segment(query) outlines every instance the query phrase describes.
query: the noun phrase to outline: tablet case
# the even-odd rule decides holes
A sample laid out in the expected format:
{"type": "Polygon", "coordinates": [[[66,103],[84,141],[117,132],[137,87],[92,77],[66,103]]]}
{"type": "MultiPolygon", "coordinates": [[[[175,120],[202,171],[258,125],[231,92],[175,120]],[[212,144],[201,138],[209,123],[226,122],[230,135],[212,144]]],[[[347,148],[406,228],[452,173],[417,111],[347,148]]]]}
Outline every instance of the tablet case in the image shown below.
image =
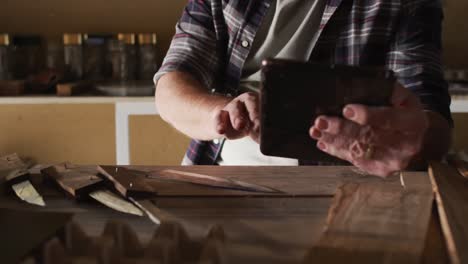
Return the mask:
{"type": "Polygon", "coordinates": [[[342,161],[323,152],[316,147],[316,141],[309,136],[309,130],[316,118],[321,115],[342,116],[342,110],[345,105],[355,103],[376,106],[389,105],[395,81],[393,72],[380,68],[370,68],[339,65],[328,65],[309,63],[278,59],[268,59],[262,62],[261,113],[261,123],[260,148],[262,153],[266,155],[293,158],[317,162],[330,162],[334,163],[342,161]]]}

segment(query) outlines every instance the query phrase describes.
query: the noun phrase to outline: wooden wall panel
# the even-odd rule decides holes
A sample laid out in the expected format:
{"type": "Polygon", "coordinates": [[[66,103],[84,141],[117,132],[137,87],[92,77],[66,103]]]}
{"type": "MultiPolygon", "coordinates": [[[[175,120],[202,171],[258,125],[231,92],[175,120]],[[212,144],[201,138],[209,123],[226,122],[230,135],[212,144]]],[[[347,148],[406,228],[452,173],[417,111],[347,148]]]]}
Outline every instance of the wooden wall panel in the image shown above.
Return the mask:
{"type": "Polygon", "coordinates": [[[189,139],[184,135],[175,130],[158,116],[129,116],[129,123],[130,149],[130,161],[132,165],[180,165],[181,162],[186,149],[189,143],[189,139]]]}
{"type": "Polygon", "coordinates": [[[56,104],[18,105],[12,104],[10,105],[0,105],[0,154],[17,152],[20,156],[29,157],[40,163],[54,163],[66,161],[81,164],[115,164],[115,129],[114,104],[56,104]]]}

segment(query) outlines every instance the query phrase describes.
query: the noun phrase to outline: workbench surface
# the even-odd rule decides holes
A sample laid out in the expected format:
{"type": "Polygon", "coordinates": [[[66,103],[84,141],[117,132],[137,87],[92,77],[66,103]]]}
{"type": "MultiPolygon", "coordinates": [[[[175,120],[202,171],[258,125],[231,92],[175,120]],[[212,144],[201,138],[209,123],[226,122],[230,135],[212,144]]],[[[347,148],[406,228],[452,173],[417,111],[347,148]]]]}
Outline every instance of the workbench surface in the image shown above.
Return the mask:
{"type": "MultiPolygon", "coordinates": [[[[351,167],[227,167],[211,166],[176,167],[126,166],[130,168],[143,171],[156,171],[169,168],[241,180],[282,190],[281,194],[271,195],[213,188],[184,183],[155,183],[159,191],[156,197],[142,201],[148,210],[156,212],[163,221],[167,220],[179,222],[191,237],[204,237],[211,227],[218,225],[224,229],[229,247],[230,255],[242,255],[245,260],[255,260],[257,264],[263,262],[274,263],[302,263],[305,255],[320,239],[326,225],[330,206],[339,187],[346,183],[358,184],[375,184],[375,186],[390,186],[407,190],[417,190],[432,191],[430,180],[427,172],[403,172],[404,188],[399,175],[383,179],[373,176],[367,176],[357,172],[351,167]]],[[[137,234],[141,243],[148,243],[157,227],[148,218],[128,215],[114,211],[92,201],[78,203],[69,199],[54,187],[43,184],[39,176],[33,184],[44,197],[47,206],[42,208],[22,202],[12,194],[7,194],[0,198],[0,208],[10,208],[22,210],[72,212],[74,221],[81,225],[88,235],[99,235],[108,221],[117,219],[127,222],[137,234]]],[[[438,222],[437,216],[432,216],[424,255],[431,256],[432,263],[436,260],[447,260],[438,222]]],[[[406,223],[411,228],[422,223],[406,223]]],[[[152,179],[148,179],[148,183],[152,184],[152,179]]]]}

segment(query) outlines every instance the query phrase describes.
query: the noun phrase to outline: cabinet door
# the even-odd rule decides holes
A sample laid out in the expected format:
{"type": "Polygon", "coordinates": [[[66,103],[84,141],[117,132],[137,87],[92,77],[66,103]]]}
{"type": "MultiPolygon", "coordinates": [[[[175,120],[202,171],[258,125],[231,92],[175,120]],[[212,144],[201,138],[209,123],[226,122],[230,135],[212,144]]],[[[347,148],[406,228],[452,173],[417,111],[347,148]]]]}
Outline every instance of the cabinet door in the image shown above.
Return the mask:
{"type": "Polygon", "coordinates": [[[189,138],[179,132],[163,120],[157,115],[129,115],[130,159],[130,164],[135,165],[180,165],[181,162],[189,142],[189,138]]]}
{"type": "Polygon", "coordinates": [[[115,135],[114,104],[82,104],[64,103],[22,104],[8,104],[0,105],[0,153],[6,154],[11,153],[17,153],[23,157],[29,157],[38,163],[55,163],[67,161],[79,164],[115,164],[115,135]]]}

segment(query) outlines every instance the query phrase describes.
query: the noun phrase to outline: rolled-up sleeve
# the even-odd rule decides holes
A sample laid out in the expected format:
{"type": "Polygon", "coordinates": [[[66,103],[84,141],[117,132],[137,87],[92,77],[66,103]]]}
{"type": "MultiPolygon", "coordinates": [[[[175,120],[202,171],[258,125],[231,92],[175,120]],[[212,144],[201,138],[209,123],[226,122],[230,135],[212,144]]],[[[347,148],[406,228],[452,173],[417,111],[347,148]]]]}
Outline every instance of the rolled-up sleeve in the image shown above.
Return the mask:
{"type": "Polygon", "coordinates": [[[451,126],[453,126],[453,122],[450,111],[450,103],[451,101],[446,81],[444,80],[441,59],[441,37],[443,13],[440,0],[424,0],[420,1],[403,1],[404,5],[399,27],[397,29],[395,40],[392,44],[391,49],[387,57],[387,63],[390,69],[394,71],[400,83],[407,88],[413,91],[420,99],[425,109],[435,111],[439,113],[447,119],[451,126]]]}
{"type": "Polygon", "coordinates": [[[188,72],[201,82],[206,88],[210,88],[213,84],[215,74],[219,66],[219,59],[216,52],[216,36],[213,18],[212,18],[210,1],[206,0],[190,0],[186,6],[181,17],[176,26],[176,32],[174,36],[169,49],[161,67],[154,77],[154,82],[156,85],[160,77],[169,72],[178,71],[188,72]]]}

